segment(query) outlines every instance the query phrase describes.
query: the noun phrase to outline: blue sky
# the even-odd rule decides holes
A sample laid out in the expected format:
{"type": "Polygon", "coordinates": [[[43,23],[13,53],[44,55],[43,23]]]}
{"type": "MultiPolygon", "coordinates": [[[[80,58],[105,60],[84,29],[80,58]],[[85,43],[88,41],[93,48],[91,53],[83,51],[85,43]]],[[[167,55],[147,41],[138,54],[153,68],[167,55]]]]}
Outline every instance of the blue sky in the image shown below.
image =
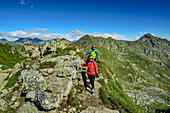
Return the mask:
{"type": "Polygon", "coordinates": [[[151,33],[157,36],[169,39],[170,37],[170,0],[0,0],[0,33],[1,38],[6,37],[9,39],[13,40],[17,37],[38,37],[43,39],[58,38],[64,37],[72,40],[80,38],[83,34],[89,34],[97,36],[100,35],[104,37],[111,36],[116,39],[131,40],[136,40],[145,33],[151,33]]]}

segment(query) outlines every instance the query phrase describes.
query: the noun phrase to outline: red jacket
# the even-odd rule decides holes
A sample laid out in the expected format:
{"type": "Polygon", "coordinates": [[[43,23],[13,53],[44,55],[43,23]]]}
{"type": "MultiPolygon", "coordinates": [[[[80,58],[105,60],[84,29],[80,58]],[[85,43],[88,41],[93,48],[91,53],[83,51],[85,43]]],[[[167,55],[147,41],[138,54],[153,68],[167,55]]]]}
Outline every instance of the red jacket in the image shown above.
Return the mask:
{"type": "Polygon", "coordinates": [[[94,75],[98,74],[98,68],[96,62],[93,60],[92,62],[88,61],[87,60],[86,64],[79,64],[82,66],[87,66],[88,67],[87,74],[90,75],[94,75]]]}

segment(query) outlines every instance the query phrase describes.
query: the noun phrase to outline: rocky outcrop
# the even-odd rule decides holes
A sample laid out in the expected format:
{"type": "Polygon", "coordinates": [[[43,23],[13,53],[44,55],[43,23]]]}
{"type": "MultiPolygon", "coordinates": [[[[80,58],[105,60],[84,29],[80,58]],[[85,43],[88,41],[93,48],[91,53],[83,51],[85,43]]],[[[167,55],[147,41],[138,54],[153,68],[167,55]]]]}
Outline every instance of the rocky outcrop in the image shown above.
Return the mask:
{"type": "Polygon", "coordinates": [[[31,57],[35,58],[39,58],[40,56],[40,50],[39,52],[38,48],[35,50],[33,50],[31,57]]]}
{"type": "Polygon", "coordinates": [[[0,100],[0,111],[5,111],[7,106],[7,102],[5,100],[1,99],[0,100]]]}
{"type": "Polygon", "coordinates": [[[38,58],[40,56],[40,52],[38,46],[35,44],[24,44],[18,47],[17,48],[18,52],[25,58],[34,57],[34,58],[38,58]]]}
{"type": "Polygon", "coordinates": [[[4,85],[5,81],[4,82],[5,78],[10,74],[5,72],[4,74],[4,72],[0,72],[0,92],[2,88],[3,90],[3,88],[5,84],[4,85]]]}
{"type": "Polygon", "coordinates": [[[41,73],[40,74],[37,70],[33,70],[34,69],[30,70],[25,70],[21,72],[22,77],[23,81],[22,88],[23,86],[22,90],[25,94],[26,93],[30,91],[39,91],[39,90],[41,91],[46,89],[46,82],[41,73]]]}
{"type": "Polygon", "coordinates": [[[55,54],[57,52],[57,48],[65,49],[65,48],[69,47],[68,42],[68,40],[64,39],[53,39],[55,40],[50,40],[48,44],[47,40],[45,46],[43,46],[43,48],[41,50],[43,56],[45,56],[52,53],[55,54]]]}
{"type": "Polygon", "coordinates": [[[50,69],[40,69],[40,73],[41,72],[43,76],[47,76],[53,74],[54,73],[54,69],[52,68],[48,68],[50,69]]]}
{"type": "Polygon", "coordinates": [[[23,68],[23,63],[17,63],[12,70],[12,74],[14,75],[20,70],[23,68]]]}
{"type": "Polygon", "coordinates": [[[47,110],[53,109],[59,106],[60,101],[63,97],[68,95],[68,94],[71,89],[72,85],[72,81],[71,79],[61,78],[59,78],[54,76],[52,77],[47,79],[48,82],[49,80],[49,83],[47,83],[47,86],[45,90],[43,91],[38,91],[36,94],[36,96],[35,101],[41,105],[44,109],[49,109],[47,110]]]}
{"type": "Polygon", "coordinates": [[[2,98],[6,96],[8,94],[8,90],[4,89],[0,92],[0,97],[2,98]]]}
{"type": "MultiPolygon", "coordinates": [[[[84,60],[79,60],[80,59],[80,58],[76,56],[67,55],[65,56],[59,56],[55,58],[45,59],[44,57],[41,61],[41,63],[46,62],[56,62],[56,66],[53,68],[47,68],[43,69],[33,68],[32,66],[32,69],[26,70],[21,71],[22,81],[23,81],[22,86],[22,93],[25,93],[27,99],[30,99],[30,101],[34,101],[37,106],[41,106],[44,109],[49,110],[57,108],[62,99],[68,95],[73,85],[73,82],[72,82],[77,76],[77,65],[81,63],[84,60]],[[77,60],[74,59],[79,59],[77,60]]],[[[39,63],[35,64],[33,65],[38,65],[39,63]]]]}

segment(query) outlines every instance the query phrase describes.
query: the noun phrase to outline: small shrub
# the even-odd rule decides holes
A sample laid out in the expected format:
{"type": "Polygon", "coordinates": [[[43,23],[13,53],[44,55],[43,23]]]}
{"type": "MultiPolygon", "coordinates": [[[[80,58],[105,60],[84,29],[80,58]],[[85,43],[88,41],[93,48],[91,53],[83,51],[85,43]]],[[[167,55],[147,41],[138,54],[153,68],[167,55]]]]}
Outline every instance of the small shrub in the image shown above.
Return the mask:
{"type": "Polygon", "coordinates": [[[8,67],[3,65],[1,68],[2,70],[6,70],[10,68],[8,67]]]}
{"type": "Polygon", "coordinates": [[[80,105],[84,103],[82,99],[81,101],[79,98],[75,98],[77,99],[73,100],[73,105],[74,107],[78,107],[80,105]]]}
{"type": "Polygon", "coordinates": [[[77,99],[75,99],[73,103],[74,108],[75,107],[80,105],[79,100],[77,99]]]}

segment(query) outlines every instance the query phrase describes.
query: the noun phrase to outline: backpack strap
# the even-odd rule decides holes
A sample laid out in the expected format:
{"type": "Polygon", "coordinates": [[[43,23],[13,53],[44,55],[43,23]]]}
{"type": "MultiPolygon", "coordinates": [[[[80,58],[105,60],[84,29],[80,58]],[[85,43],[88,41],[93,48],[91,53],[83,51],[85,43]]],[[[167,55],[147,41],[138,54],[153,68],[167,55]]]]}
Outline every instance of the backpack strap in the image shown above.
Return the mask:
{"type": "MultiPolygon", "coordinates": [[[[86,61],[86,65],[88,62],[89,61],[86,61]]],[[[93,61],[93,66],[94,64],[94,59],[93,61]]]]}
{"type": "Polygon", "coordinates": [[[93,61],[93,66],[94,64],[94,59],[93,61]]]}
{"type": "Polygon", "coordinates": [[[97,50],[98,49],[95,49],[95,54],[97,50]]]}
{"type": "MultiPolygon", "coordinates": [[[[90,49],[90,54],[92,51],[92,49],[90,49]]],[[[95,54],[97,50],[98,49],[95,49],[95,54]]]]}

